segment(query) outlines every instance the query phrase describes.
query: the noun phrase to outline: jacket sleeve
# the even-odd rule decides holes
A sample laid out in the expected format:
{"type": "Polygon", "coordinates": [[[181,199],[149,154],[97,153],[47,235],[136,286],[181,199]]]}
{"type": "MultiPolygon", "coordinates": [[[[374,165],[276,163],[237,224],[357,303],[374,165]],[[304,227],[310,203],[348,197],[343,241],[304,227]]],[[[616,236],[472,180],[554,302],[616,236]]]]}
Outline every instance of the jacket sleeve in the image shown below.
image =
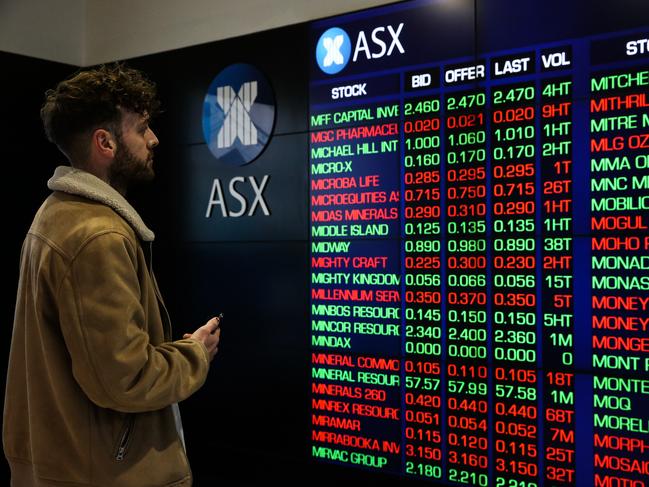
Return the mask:
{"type": "Polygon", "coordinates": [[[71,359],[74,377],[88,398],[98,406],[125,412],[139,412],[160,409],[186,398],[203,385],[209,368],[208,352],[203,344],[195,340],[181,340],[154,346],[149,341],[146,320],[160,318],[147,316],[141,301],[141,291],[137,273],[137,251],[126,236],[115,232],[108,232],[92,238],[73,260],[59,290],[58,297],[60,323],[71,359]]]}

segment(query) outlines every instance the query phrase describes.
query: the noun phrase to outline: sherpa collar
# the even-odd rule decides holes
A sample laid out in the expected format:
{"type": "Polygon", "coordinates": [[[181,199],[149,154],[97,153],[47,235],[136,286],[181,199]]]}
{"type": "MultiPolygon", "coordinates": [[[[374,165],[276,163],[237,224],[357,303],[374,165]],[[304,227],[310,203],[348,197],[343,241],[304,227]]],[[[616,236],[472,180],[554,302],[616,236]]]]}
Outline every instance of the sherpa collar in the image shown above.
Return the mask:
{"type": "Polygon", "coordinates": [[[126,220],[134,229],[143,241],[153,241],[155,237],[154,233],[146,226],[137,212],[120,193],[104,181],[85,171],[67,166],[60,166],[55,169],[54,175],[48,180],[47,185],[49,189],[80,196],[102,203],[112,208],[126,220]]]}

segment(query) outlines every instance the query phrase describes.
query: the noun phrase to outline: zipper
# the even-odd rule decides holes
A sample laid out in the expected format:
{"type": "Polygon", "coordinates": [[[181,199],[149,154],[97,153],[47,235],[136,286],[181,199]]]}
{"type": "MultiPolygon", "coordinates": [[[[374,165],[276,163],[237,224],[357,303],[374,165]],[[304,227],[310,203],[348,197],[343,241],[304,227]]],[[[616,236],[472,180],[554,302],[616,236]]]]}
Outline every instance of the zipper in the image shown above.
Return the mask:
{"type": "Polygon", "coordinates": [[[135,417],[133,415],[129,415],[119,441],[115,457],[116,461],[123,461],[125,456],[135,421],[135,417]]]}
{"type": "Polygon", "coordinates": [[[161,315],[163,323],[163,327],[165,338],[165,340],[171,340],[171,319],[167,309],[162,298],[161,293],[157,284],[153,270],[152,246],[152,242],[148,242],[149,246],[148,264],[148,268],[149,274],[151,278],[158,303],[160,308],[162,312],[161,315]]]}

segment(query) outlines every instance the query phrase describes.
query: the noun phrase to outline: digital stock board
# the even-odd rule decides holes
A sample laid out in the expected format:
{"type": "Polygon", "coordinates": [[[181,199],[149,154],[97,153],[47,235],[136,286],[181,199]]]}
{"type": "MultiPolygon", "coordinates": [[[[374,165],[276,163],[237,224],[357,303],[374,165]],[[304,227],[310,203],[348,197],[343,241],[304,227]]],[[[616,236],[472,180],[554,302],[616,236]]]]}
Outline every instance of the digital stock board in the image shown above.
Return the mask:
{"type": "Polygon", "coordinates": [[[557,486],[648,486],[649,474],[649,15],[644,28],[590,31],[584,35],[511,43],[506,49],[482,50],[474,10],[456,11],[446,1],[408,2],[313,23],[311,31],[312,62],[310,84],[310,327],[311,331],[310,454],[314,460],[446,485],[514,487],[557,486]]]}

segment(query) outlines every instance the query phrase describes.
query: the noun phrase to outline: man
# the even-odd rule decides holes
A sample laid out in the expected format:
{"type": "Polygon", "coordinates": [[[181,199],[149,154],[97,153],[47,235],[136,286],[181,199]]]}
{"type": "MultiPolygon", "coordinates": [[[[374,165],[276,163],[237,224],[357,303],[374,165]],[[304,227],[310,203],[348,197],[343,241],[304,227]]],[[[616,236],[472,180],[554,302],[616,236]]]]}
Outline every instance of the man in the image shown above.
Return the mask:
{"type": "Polygon", "coordinates": [[[3,444],[12,472],[12,486],[88,486],[105,487],[188,486],[192,483],[176,403],[188,397],[203,385],[220,339],[219,318],[214,318],[180,341],[171,341],[170,321],[151,268],[151,244],[155,236],[125,198],[129,184],[153,178],[153,149],[159,143],[148,122],[158,109],[154,85],[140,72],[118,64],[78,73],[47,92],[41,115],[47,136],[67,156],[71,166],[58,167],[47,185],[53,191],[38,211],[24,241],[5,398],[3,444]]]}

